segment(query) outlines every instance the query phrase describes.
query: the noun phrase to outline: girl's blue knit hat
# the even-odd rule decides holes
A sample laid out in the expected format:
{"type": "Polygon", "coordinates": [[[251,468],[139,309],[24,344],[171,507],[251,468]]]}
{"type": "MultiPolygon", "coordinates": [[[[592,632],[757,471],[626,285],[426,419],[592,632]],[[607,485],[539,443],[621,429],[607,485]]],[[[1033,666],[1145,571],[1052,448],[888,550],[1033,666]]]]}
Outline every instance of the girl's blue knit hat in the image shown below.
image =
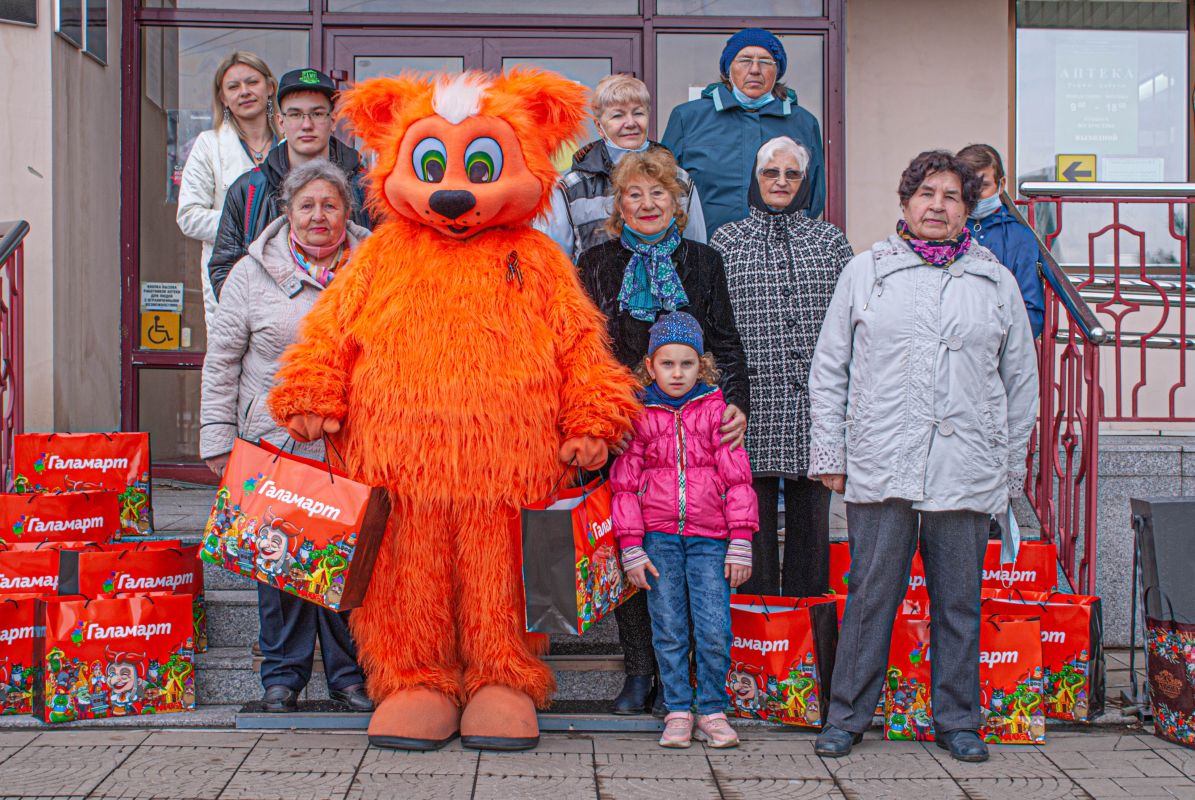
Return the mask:
{"type": "Polygon", "coordinates": [[[721,55],[719,65],[721,74],[729,77],[731,63],[741,50],[750,46],[758,46],[768,51],[777,62],[777,71],[776,80],[780,80],[785,75],[787,64],[787,58],[784,46],[776,36],[767,30],[758,28],[746,28],[732,35],[727,41],[721,55]]]}
{"type": "Polygon", "coordinates": [[[700,355],[704,353],[702,328],[694,317],[684,311],[676,311],[659,318],[650,328],[649,335],[648,358],[652,357],[659,347],[669,344],[683,344],[693,348],[700,355]]]}

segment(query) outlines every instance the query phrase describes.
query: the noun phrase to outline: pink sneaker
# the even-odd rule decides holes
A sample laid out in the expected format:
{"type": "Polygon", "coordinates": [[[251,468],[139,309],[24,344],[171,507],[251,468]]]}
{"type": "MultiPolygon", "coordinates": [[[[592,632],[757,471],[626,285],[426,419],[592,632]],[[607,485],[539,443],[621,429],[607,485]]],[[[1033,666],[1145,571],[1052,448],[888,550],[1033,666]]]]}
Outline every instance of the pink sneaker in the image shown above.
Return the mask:
{"type": "Polygon", "coordinates": [[[708,742],[709,746],[717,749],[737,747],[739,743],[739,739],[724,713],[718,713],[707,715],[699,715],[696,720],[696,728],[692,736],[700,741],[708,742]]]}
{"type": "Polygon", "coordinates": [[[671,712],[665,716],[665,728],[659,740],[659,745],[663,747],[684,749],[690,747],[693,725],[693,715],[688,712],[671,712]]]}

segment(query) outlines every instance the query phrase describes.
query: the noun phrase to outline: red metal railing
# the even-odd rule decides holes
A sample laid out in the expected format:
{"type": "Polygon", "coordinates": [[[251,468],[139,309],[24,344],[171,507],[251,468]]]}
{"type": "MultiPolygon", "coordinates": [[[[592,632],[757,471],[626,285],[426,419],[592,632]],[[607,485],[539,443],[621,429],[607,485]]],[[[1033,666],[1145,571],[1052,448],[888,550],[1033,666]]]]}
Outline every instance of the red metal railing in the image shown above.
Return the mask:
{"type": "MultiPolygon", "coordinates": [[[[1040,522],[1043,539],[1057,544],[1060,565],[1072,588],[1082,593],[1090,593],[1095,587],[1095,547],[1098,489],[1098,441],[1100,414],[1099,369],[1099,348],[1107,334],[1051,253],[1047,242],[1042,242],[1042,272],[1045,296],[1044,328],[1039,351],[1039,407],[1037,433],[1030,445],[1026,494],[1040,522]]],[[[1030,202],[1028,226],[1035,230],[1035,207],[1030,202]]],[[[1020,213],[1006,198],[1006,204],[1020,217],[1020,213]]]]}
{"type": "Polygon", "coordinates": [[[14,436],[24,431],[23,310],[23,242],[30,226],[24,221],[0,223],[0,465],[3,469],[4,485],[7,486],[11,476],[14,436]]]}

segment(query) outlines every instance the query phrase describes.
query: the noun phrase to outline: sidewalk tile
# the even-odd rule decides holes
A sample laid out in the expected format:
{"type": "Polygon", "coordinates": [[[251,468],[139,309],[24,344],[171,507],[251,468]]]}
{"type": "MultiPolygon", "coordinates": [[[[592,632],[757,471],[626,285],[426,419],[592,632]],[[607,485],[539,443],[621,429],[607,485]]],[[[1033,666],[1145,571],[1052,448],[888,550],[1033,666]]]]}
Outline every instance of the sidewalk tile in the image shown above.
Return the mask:
{"type": "Polygon", "coordinates": [[[967,796],[957,783],[949,779],[919,778],[890,778],[886,779],[854,779],[848,780],[838,779],[837,783],[847,798],[854,800],[874,800],[880,798],[892,798],[902,800],[967,800],[967,796]]]}
{"type": "Polygon", "coordinates": [[[1078,777],[1074,781],[1095,800],[1180,800],[1195,800],[1195,782],[1185,778],[1173,779],[1079,777],[1078,777]]]}
{"type": "Polygon", "coordinates": [[[726,800],[769,800],[773,797],[777,800],[845,800],[845,796],[832,781],[826,780],[777,779],[773,778],[740,779],[720,779],[717,784],[726,800]]]}
{"type": "Polygon", "coordinates": [[[265,745],[258,743],[251,751],[242,765],[243,771],[282,772],[295,771],[305,773],[338,772],[352,774],[361,762],[366,751],[364,748],[346,747],[310,747],[265,745]]]}
{"type": "Polygon", "coordinates": [[[657,752],[637,753],[599,753],[594,756],[595,772],[600,779],[632,779],[649,778],[707,780],[712,779],[709,762],[703,757],[696,758],[680,754],[695,751],[702,756],[705,752],[696,745],[688,751],[657,748],[657,752]]]}
{"type": "Polygon", "coordinates": [[[812,755],[746,754],[731,752],[716,755],[711,751],[708,760],[720,784],[728,780],[771,779],[831,780],[830,772],[820,758],[812,755]]]}
{"type": "Polygon", "coordinates": [[[958,783],[972,800],[1008,800],[1012,798],[1019,800],[1089,800],[1087,794],[1076,784],[1064,777],[1045,776],[1041,777],[1019,777],[959,778],[958,783]]]}
{"type": "Polygon", "coordinates": [[[595,735],[585,734],[543,734],[534,752],[593,754],[594,750],[594,743],[595,735]]]}
{"type": "Polygon", "coordinates": [[[141,746],[204,747],[227,748],[252,748],[261,737],[261,733],[223,730],[166,730],[152,732],[141,746]]]}
{"type": "Polygon", "coordinates": [[[387,749],[371,748],[366,751],[357,771],[357,775],[401,775],[405,774],[473,776],[477,772],[478,752],[460,749],[423,752],[387,749]]]}
{"type": "Polygon", "coordinates": [[[599,777],[597,783],[599,800],[679,800],[721,800],[722,796],[712,778],[705,780],[691,780],[639,778],[599,777]]]}
{"type": "Polygon", "coordinates": [[[1182,773],[1173,765],[1151,750],[1117,751],[1101,751],[1096,749],[1089,753],[1076,751],[1054,751],[1047,748],[1045,752],[1049,759],[1072,778],[1158,778],[1181,777],[1182,773]]]}
{"type": "Polygon", "coordinates": [[[85,729],[87,730],[62,730],[42,732],[31,745],[39,747],[44,746],[87,747],[135,746],[141,744],[149,735],[150,731],[144,730],[85,729]]]}
{"type": "Polygon", "coordinates": [[[735,750],[740,753],[755,755],[813,755],[815,736],[794,736],[787,737],[767,738],[760,739],[751,737],[741,739],[740,746],[735,750]]]}
{"type": "Polygon", "coordinates": [[[1094,735],[1084,732],[1062,732],[1060,733],[1047,733],[1047,740],[1043,748],[1046,752],[1075,751],[1091,752],[1098,751],[1114,751],[1120,749],[1148,749],[1140,744],[1139,738],[1134,734],[1112,734],[1094,735]]]}
{"type": "MultiPolygon", "coordinates": [[[[471,800],[475,778],[473,774],[464,775],[446,774],[423,775],[410,773],[391,773],[358,774],[348,792],[346,800],[447,800],[471,800]]],[[[563,796],[556,800],[569,800],[563,796]]]]}
{"type": "Polygon", "coordinates": [[[597,798],[595,781],[592,775],[586,778],[578,777],[559,777],[541,778],[518,776],[503,777],[488,775],[477,775],[473,796],[474,800],[556,800],[575,800],[597,798]]]}
{"type": "Polygon", "coordinates": [[[248,748],[141,746],[105,778],[93,792],[93,796],[108,798],[170,799],[184,797],[194,800],[216,800],[248,752],[248,748]]]}
{"type": "Polygon", "coordinates": [[[368,747],[368,735],[361,733],[302,732],[291,731],[280,733],[269,732],[261,734],[258,743],[259,748],[272,747],[295,748],[333,748],[337,749],[356,748],[364,750],[368,747]]]}
{"type": "Polygon", "coordinates": [[[554,753],[520,752],[505,753],[493,752],[482,752],[477,765],[477,774],[481,776],[496,776],[536,778],[583,778],[592,780],[594,773],[594,756],[590,753],[554,753]]]}
{"type": "Polygon", "coordinates": [[[990,760],[983,763],[970,763],[958,761],[950,756],[948,752],[934,746],[930,752],[942,765],[949,775],[957,779],[968,778],[984,779],[989,778],[1042,778],[1062,775],[1062,771],[1050,760],[1046,754],[1035,749],[1012,748],[1005,746],[989,746],[990,760]]]}
{"type": "Polygon", "coordinates": [[[27,796],[71,796],[89,793],[136,748],[130,746],[26,747],[0,764],[0,786],[5,793],[27,796]]]}
{"type": "Polygon", "coordinates": [[[354,779],[352,773],[325,772],[317,771],[305,772],[285,770],[281,771],[255,771],[242,769],[235,774],[219,797],[223,800],[330,800],[344,797],[354,779]]]}
{"type": "Polygon", "coordinates": [[[865,742],[856,746],[849,756],[836,759],[825,759],[824,763],[837,780],[865,780],[928,779],[948,779],[949,775],[934,756],[924,752],[893,753],[885,746],[890,743],[878,742],[870,747],[865,742]]]}
{"type": "Polygon", "coordinates": [[[1177,746],[1172,749],[1159,749],[1152,751],[1177,768],[1183,774],[1189,777],[1195,777],[1195,750],[1183,748],[1177,746]]]}
{"type": "Polygon", "coordinates": [[[594,753],[598,755],[605,754],[647,754],[665,752],[672,755],[682,755],[698,757],[704,757],[705,753],[704,745],[695,741],[690,749],[682,750],[669,750],[659,747],[658,743],[659,733],[644,733],[594,737],[593,742],[594,753]]]}
{"type": "Polygon", "coordinates": [[[0,731],[0,747],[18,749],[28,744],[38,737],[40,732],[36,730],[30,730],[26,731],[0,731]]]}

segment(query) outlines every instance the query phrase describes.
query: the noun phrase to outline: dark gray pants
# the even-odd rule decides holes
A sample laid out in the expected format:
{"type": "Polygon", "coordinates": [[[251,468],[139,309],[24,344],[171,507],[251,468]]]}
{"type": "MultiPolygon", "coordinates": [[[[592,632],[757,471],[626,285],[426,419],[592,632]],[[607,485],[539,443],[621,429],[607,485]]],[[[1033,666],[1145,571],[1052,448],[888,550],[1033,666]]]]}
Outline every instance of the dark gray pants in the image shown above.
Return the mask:
{"type": "Polygon", "coordinates": [[[931,620],[932,708],[935,729],[939,734],[955,730],[978,730],[982,721],[979,688],[980,593],[989,522],[988,514],[967,511],[917,512],[908,501],[894,500],[876,504],[846,504],[851,558],[849,592],[837,649],[828,724],[852,732],[864,732],[871,724],[886,672],[893,621],[907,590],[912,558],[919,541],[930,599],[931,620]]]}
{"type": "Polygon", "coordinates": [[[315,644],[319,640],[327,685],[333,691],[364,683],[364,676],[356,661],[356,650],[347,625],[348,612],[337,613],[270,586],[258,583],[257,587],[259,604],[259,643],[263,658],[260,675],[264,689],[279,683],[300,693],[311,679],[315,644]]]}

